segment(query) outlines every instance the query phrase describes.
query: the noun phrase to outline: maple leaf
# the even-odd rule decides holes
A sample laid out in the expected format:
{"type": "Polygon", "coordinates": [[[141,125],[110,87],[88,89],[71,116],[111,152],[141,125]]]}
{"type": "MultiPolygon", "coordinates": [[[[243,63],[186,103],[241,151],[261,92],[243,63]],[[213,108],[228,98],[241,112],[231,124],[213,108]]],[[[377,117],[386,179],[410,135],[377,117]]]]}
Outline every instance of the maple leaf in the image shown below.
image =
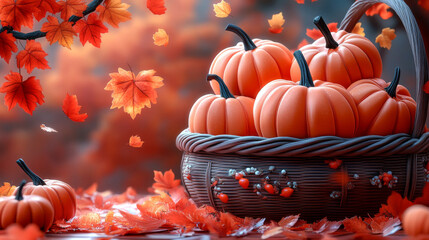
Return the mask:
{"type": "Polygon", "coordinates": [[[397,218],[388,218],[384,216],[376,216],[378,217],[371,218],[370,225],[373,234],[383,234],[383,236],[387,236],[393,234],[402,228],[400,227],[401,221],[397,218]]]}
{"type": "Polygon", "coordinates": [[[79,17],[83,17],[83,11],[85,11],[87,7],[84,1],[82,0],[62,0],[57,3],[62,7],[60,9],[61,13],[61,17],[64,21],[68,21],[70,17],[74,15],[79,17]]]}
{"type": "Polygon", "coordinates": [[[46,124],[41,124],[40,127],[43,131],[48,132],[56,132],[54,133],[58,132],[58,131],[52,128],[45,125],[46,124]]]}
{"type": "Polygon", "coordinates": [[[427,11],[429,11],[429,0],[420,0],[418,1],[418,5],[419,5],[427,11]]]}
{"type": "Polygon", "coordinates": [[[79,113],[81,106],[79,105],[78,104],[77,96],[75,95],[69,95],[68,92],[63,102],[63,104],[62,108],[65,114],[73,121],[80,122],[84,122],[87,117],[88,117],[87,113],[82,113],[84,114],[79,113]]]}
{"type": "Polygon", "coordinates": [[[381,47],[386,48],[390,50],[392,43],[390,42],[396,38],[395,29],[387,28],[383,28],[382,33],[377,36],[375,42],[379,43],[381,47]]]}
{"type": "Polygon", "coordinates": [[[352,33],[358,34],[364,37],[365,36],[364,27],[363,29],[362,24],[363,23],[360,22],[356,23],[356,24],[354,28],[353,27],[352,33]]]}
{"type": "Polygon", "coordinates": [[[13,108],[17,104],[26,112],[31,115],[35,108],[36,108],[37,104],[42,105],[44,102],[43,98],[42,89],[40,85],[40,81],[33,76],[24,81],[20,73],[12,72],[5,76],[6,81],[0,89],[0,93],[6,93],[5,99],[5,103],[9,110],[13,108]]]}
{"type": "Polygon", "coordinates": [[[169,41],[169,37],[165,31],[164,29],[157,29],[159,30],[155,33],[153,35],[154,44],[158,46],[164,46],[168,45],[169,41]]]}
{"type": "Polygon", "coordinates": [[[131,136],[129,140],[129,146],[137,148],[143,147],[142,146],[144,142],[141,140],[140,136],[136,135],[132,136],[131,136]]]}
{"type": "Polygon", "coordinates": [[[147,7],[153,14],[160,15],[165,14],[166,10],[166,7],[164,5],[164,0],[147,0],[147,7]]]}
{"type": "Polygon", "coordinates": [[[97,10],[100,14],[100,19],[105,22],[116,28],[118,28],[119,23],[127,21],[131,19],[131,13],[126,10],[131,6],[129,4],[123,3],[119,0],[105,0],[103,5],[98,5],[97,10]]]}
{"type": "Polygon", "coordinates": [[[17,67],[20,68],[24,66],[26,67],[28,73],[32,72],[34,68],[45,69],[50,69],[50,68],[46,59],[45,58],[48,54],[43,50],[41,45],[40,43],[33,40],[27,40],[26,44],[25,49],[19,52],[16,57],[17,59],[17,67]]]}
{"type": "Polygon", "coordinates": [[[231,8],[229,3],[228,3],[223,0],[220,0],[222,1],[216,4],[213,4],[213,9],[215,13],[215,16],[221,18],[225,18],[229,16],[231,12],[231,8]]]}
{"type": "Polygon", "coordinates": [[[378,3],[374,5],[365,12],[367,16],[373,16],[378,14],[381,18],[385,20],[388,19],[393,16],[393,13],[388,11],[387,11],[390,7],[387,5],[383,3],[378,3]]]}
{"type": "Polygon", "coordinates": [[[88,41],[96,47],[100,48],[101,38],[101,33],[106,33],[108,32],[108,28],[104,25],[102,21],[98,19],[98,15],[95,13],[91,13],[88,17],[87,19],[83,19],[83,18],[76,22],[74,26],[75,31],[79,33],[79,37],[82,44],[83,46],[88,41]]]}
{"type": "Polygon", "coordinates": [[[39,21],[44,18],[45,18],[47,12],[49,12],[53,14],[55,14],[60,11],[61,7],[62,6],[55,1],[57,0],[40,0],[40,2],[36,9],[38,10],[33,13],[33,14],[36,20],[39,21]]]}
{"type": "Polygon", "coordinates": [[[273,14],[271,19],[268,20],[268,22],[270,26],[269,30],[270,32],[275,34],[277,33],[281,33],[283,29],[283,27],[282,27],[285,22],[282,12],[281,12],[277,14],[273,14]]]}
{"type": "Polygon", "coordinates": [[[155,76],[155,70],[146,70],[142,71],[136,76],[131,71],[127,71],[121,68],[119,68],[117,73],[111,73],[109,77],[113,78],[106,84],[105,90],[113,91],[112,96],[113,99],[111,109],[124,107],[124,111],[129,114],[133,120],[136,116],[136,115],[141,113],[141,109],[145,107],[151,107],[151,102],[155,104],[156,102],[157,94],[154,89],[163,86],[163,80],[160,76],[155,76]]]}
{"type": "Polygon", "coordinates": [[[48,22],[45,22],[42,26],[41,31],[46,32],[47,32],[46,38],[47,38],[51,45],[56,42],[57,42],[61,45],[70,49],[71,49],[71,45],[73,44],[73,36],[77,35],[72,26],[72,22],[65,21],[61,23],[59,23],[58,19],[52,16],[48,16],[48,19],[47,17],[48,22]]]}
{"type": "Polygon", "coordinates": [[[417,204],[421,204],[426,206],[429,207],[429,183],[426,183],[424,189],[423,187],[423,192],[422,196],[415,199],[414,203],[417,204]]]}
{"type": "Polygon", "coordinates": [[[312,231],[316,233],[331,233],[335,232],[341,227],[342,223],[341,221],[333,221],[335,222],[328,221],[326,217],[316,223],[313,223],[311,227],[312,231]]]}
{"type": "Polygon", "coordinates": [[[18,49],[15,43],[16,39],[14,38],[12,34],[8,33],[6,32],[8,31],[4,31],[0,33],[0,56],[7,62],[5,63],[9,63],[10,57],[11,59],[12,52],[17,52],[18,49]]]}
{"type": "Polygon", "coordinates": [[[0,0],[0,19],[3,26],[11,26],[15,30],[20,31],[22,26],[26,26],[33,29],[33,13],[38,5],[38,0],[0,0]]]}
{"type": "MultiPolygon", "coordinates": [[[[314,40],[316,40],[324,36],[323,35],[320,31],[321,30],[317,29],[313,28],[314,29],[306,29],[306,35],[314,40]]],[[[333,22],[326,25],[328,26],[328,27],[331,32],[337,32],[338,30],[337,25],[339,24],[335,22],[333,22]]]]}
{"type": "Polygon", "coordinates": [[[425,93],[429,94],[429,81],[425,83],[423,87],[423,89],[425,93]]]}
{"type": "Polygon", "coordinates": [[[1,185],[0,188],[0,197],[6,196],[10,196],[13,195],[14,192],[16,188],[17,187],[12,185],[8,182],[4,182],[2,187],[1,185]]]}
{"type": "Polygon", "coordinates": [[[33,223],[29,224],[24,228],[22,227],[18,224],[13,224],[7,227],[5,232],[6,232],[5,236],[0,236],[1,239],[8,240],[16,240],[20,239],[31,240],[36,240],[40,239],[44,237],[44,234],[36,224],[33,223]]]}
{"type": "Polygon", "coordinates": [[[382,207],[381,207],[378,215],[383,215],[388,216],[397,217],[401,218],[405,210],[409,207],[413,205],[413,203],[406,198],[402,198],[400,194],[394,191],[393,191],[387,200],[387,205],[382,204],[382,207]]]}
{"type": "Polygon", "coordinates": [[[168,171],[167,171],[163,174],[162,172],[158,171],[154,171],[154,176],[155,184],[154,182],[152,186],[154,189],[163,190],[169,190],[179,186],[181,181],[177,179],[176,181],[175,176],[175,175],[171,169],[168,171]]]}
{"type": "Polygon", "coordinates": [[[297,215],[293,215],[285,217],[284,217],[278,222],[279,226],[283,227],[284,228],[290,228],[296,224],[299,219],[300,215],[299,214],[297,215]]]}
{"type": "Polygon", "coordinates": [[[354,216],[353,218],[347,218],[343,220],[344,229],[349,232],[358,233],[370,233],[370,231],[368,228],[368,224],[364,221],[363,221],[361,217],[354,216]]]}

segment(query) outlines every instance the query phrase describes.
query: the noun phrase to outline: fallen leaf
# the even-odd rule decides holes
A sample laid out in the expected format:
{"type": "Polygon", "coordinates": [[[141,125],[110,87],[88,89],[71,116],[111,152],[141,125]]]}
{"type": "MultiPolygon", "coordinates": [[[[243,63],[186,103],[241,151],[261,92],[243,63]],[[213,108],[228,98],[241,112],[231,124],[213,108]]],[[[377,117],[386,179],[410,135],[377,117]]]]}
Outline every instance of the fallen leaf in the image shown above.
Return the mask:
{"type": "Polygon", "coordinates": [[[127,21],[131,19],[131,13],[127,10],[130,6],[129,4],[123,3],[119,0],[105,0],[103,4],[104,5],[98,5],[97,10],[100,14],[100,19],[105,22],[114,27],[117,28],[119,27],[119,23],[127,21]]]}
{"type": "Polygon", "coordinates": [[[8,182],[4,182],[3,184],[4,185],[0,187],[0,197],[7,196],[11,196],[14,192],[16,188],[17,187],[12,185],[8,182]]]}
{"type": "Polygon", "coordinates": [[[75,31],[79,33],[79,37],[82,44],[83,46],[88,41],[96,47],[100,48],[101,40],[101,33],[107,33],[108,29],[98,17],[99,16],[95,13],[91,13],[86,19],[83,18],[76,22],[74,26],[75,31]]]}
{"type": "Polygon", "coordinates": [[[388,28],[384,28],[382,31],[382,33],[377,36],[375,42],[379,43],[381,47],[386,48],[390,50],[392,43],[390,42],[396,38],[395,29],[388,28]]]}
{"type": "Polygon", "coordinates": [[[401,221],[397,218],[388,218],[384,216],[376,216],[378,217],[371,218],[370,226],[373,234],[383,234],[383,236],[387,236],[391,235],[395,233],[402,228],[399,226],[401,225],[401,221]]]}
{"type": "Polygon", "coordinates": [[[390,7],[387,5],[383,3],[377,3],[371,7],[365,12],[367,16],[371,16],[378,15],[383,19],[385,20],[388,19],[393,16],[393,13],[389,11],[387,11],[390,7]]]}
{"type": "Polygon", "coordinates": [[[157,29],[159,30],[155,33],[153,35],[154,44],[158,46],[164,46],[168,45],[169,41],[169,37],[165,31],[164,29],[157,29]]]}
{"type": "Polygon", "coordinates": [[[429,11],[429,0],[419,0],[418,3],[418,5],[422,6],[421,7],[427,11],[429,11]]]}
{"type": "Polygon", "coordinates": [[[404,211],[409,207],[413,205],[413,203],[406,198],[402,198],[402,196],[398,193],[394,191],[393,191],[387,200],[387,205],[382,204],[382,207],[381,207],[378,215],[383,215],[396,218],[397,217],[401,218],[404,211]]]}
{"type": "Polygon", "coordinates": [[[87,117],[88,117],[87,113],[79,113],[79,110],[80,112],[82,106],[78,105],[77,95],[69,95],[68,92],[63,102],[63,106],[62,107],[63,111],[72,121],[79,122],[84,122],[87,117]]]}
{"type": "Polygon", "coordinates": [[[284,230],[283,227],[277,226],[279,227],[274,227],[269,229],[262,234],[261,239],[267,239],[272,237],[281,233],[283,233],[284,230]]]}
{"type": "Polygon", "coordinates": [[[328,234],[326,233],[331,233],[335,232],[341,227],[342,223],[341,221],[337,221],[331,222],[333,221],[328,221],[326,217],[317,222],[312,224],[311,228],[313,232],[318,233],[323,233],[328,234]]]}
{"type": "Polygon", "coordinates": [[[74,15],[80,17],[84,16],[83,15],[83,11],[85,11],[87,7],[84,1],[82,0],[62,0],[57,3],[61,6],[60,12],[61,10],[61,17],[64,21],[68,21],[70,17],[74,15]]]}
{"type": "Polygon", "coordinates": [[[0,20],[2,26],[11,26],[15,30],[20,31],[22,26],[26,26],[32,29],[33,27],[33,13],[38,5],[38,0],[0,0],[0,20]]]}
{"type": "Polygon", "coordinates": [[[8,33],[6,32],[8,31],[4,31],[0,33],[0,55],[8,64],[13,52],[17,52],[18,49],[15,43],[16,39],[14,38],[12,34],[8,33]]]}
{"type": "Polygon", "coordinates": [[[268,20],[269,25],[270,25],[269,31],[272,33],[276,34],[277,33],[281,33],[283,29],[283,27],[282,27],[285,22],[285,21],[283,17],[282,12],[281,12],[277,14],[273,14],[271,19],[268,20]]]}
{"type": "Polygon", "coordinates": [[[77,35],[72,26],[72,23],[70,22],[65,21],[61,23],[59,23],[58,19],[52,16],[48,16],[48,19],[47,17],[48,22],[45,22],[42,26],[41,31],[46,32],[47,32],[46,38],[50,43],[51,45],[56,42],[57,42],[61,45],[70,49],[71,49],[71,45],[73,44],[73,36],[77,35]]]}
{"type": "Polygon", "coordinates": [[[44,234],[36,224],[31,223],[24,228],[22,227],[18,224],[13,224],[7,227],[5,231],[7,233],[4,235],[0,235],[0,239],[5,240],[23,240],[21,239],[30,240],[36,240],[40,239],[44,237],[44,234]]]}
{"type": "MultiPolygon", "coordinates": [[[[322,37],[323,37],[323,35],[320,31],[319,29],[315,28],[311,29],[306,29],[306,35],[314,40],[316,40],[322,37]]],[[[328,28],[330,31],[331,32],[337,32],[338,30],[337,25],[339,24],[335,22],[333,22],[328,24],[327,23],[328,28]]]]}
{"type": "Polygon", "coordinates": [[[45,125],[46,124],[41,124],[40,127],[43,131],[48,132],[55,132],[56,134],[57,130],[54,129],[45,125]]]}
{"type": "Polygon", "coordinates": [[[127,71],[121,68],[119,68],[117,73],[110,73],[111,80],[106,84],[105,90],[113,91],[112,96],[113,99],[111,109],[124,107],[124,111],[130,114],[131,118],[135,119],[136,115],[141,113],[141,109],[145,107],[151,108],[151,103],[155,104],[157,96],[155,89],[163,86],[163,80],[160,76],[155,76],[155,70],[146,70],[142,71],[136,76],[131,71],[127,71]]]}
{"type": "Polygon", "coordinates": [[[162,172],[158,171],[154,171],[154,176],[155,184],[154,182],[152,186],[154,189],[163,190],[169,190],[179,186],[181,181],[177,179],[176,181],[175,176],[175,175],[171,169],[168,171],[167,171],[163,174],[162,172]]]}
{"type": "Polygon", "coordinates": [[[296,224],[299,219],[300,215],[299,214],[297,215],[292,215],[285,217],[284,217],[278,222],[279,226],[283,227],[284,228],[290,228],[296,224]]]}
{"type": "Polygon", "coordinates": [[[40,0],[39,4],[36,9],[36,10],[33,14],[36,20],[39,21],[45,17],[48,11],[49,13],[55,14],[59,12],[61,8],[61,4],[60,6],[56,1],[57,0],[40,0]]]}
{"type": "Polygon", "coordinates": [[[225,18],[229,16],[231,12],[231,8],[229,3],[228,3],[223,0],[220,0],[222,1],[216,4],[213,4],[213,9],[215,13],[215,16],[221,18],[225,18]]]}
{"type": "Polygon", "coordinates": [[[356,24],[354,28],[353,27],[352,33],[358,34],[364,37],[365,36],[364,27],[363,29],[362,24],[363,23],[360,22],[356,23],[356,24]]]}
{"type": "Polygon", "coordinates": [[[129,140],[129,146],[133,147],[138,148],[142,147],[143,143],[144,143],[138,135],[133,135],[135,136],[131,136],[129,140]]]}
{"type": "Polygon", "coordinates": [[[164,5],[164,0],[147,0],[147,7],[153,14],[160,15],[165,14],[166,10],[166,7],[164,5]]]}
{"type": "Polygon", "coordinates": [[[343,220],[344,229],[349,232],[356,233],[370,233],[370,231],[368,228],[368,224],[361,219],[363,218],[359,217],[356,216],[352,218],[347,218],[343,220]]]}
{"type": "Polygon", "coordinates": [[[25,49],[19,52],[16,57],[17,59],[17,67],[20,68],[24,66],[27,70],[28,74],[32,72],[34,68],[45,69],[50,69],[48,62],[45,58],[48,54],[42,49],[42,47],[40,43],[35,41],[36,40],[27,40],[26,44],[25,49]]]}

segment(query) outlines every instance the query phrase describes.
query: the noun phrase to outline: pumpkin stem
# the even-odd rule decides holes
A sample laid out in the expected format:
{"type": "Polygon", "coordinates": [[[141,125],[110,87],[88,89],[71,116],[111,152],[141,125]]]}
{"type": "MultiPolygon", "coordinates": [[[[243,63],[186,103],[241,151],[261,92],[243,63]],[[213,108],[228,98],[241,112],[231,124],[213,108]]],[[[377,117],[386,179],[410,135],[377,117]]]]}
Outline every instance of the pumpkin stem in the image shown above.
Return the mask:
{"type": "Polygon", "coordinates": [[[257,48],[257,47],[250,37],[247,34],[244,30],[237,26],[229,23],[225,29],[227,31],[233,32],[235,33],[242,39],[245,51],[253,50],[257,48]]]}
{"type": "Polygon", "coordinates": [[[313,23],[318,27],[320,31],[323,35],[325,39],[326,43],[326,48],[332,49],[336,49],[339,45],[334,39],[328,27],[322,17],[323,16],[316,16],[318,17],[314,18],[313,23]]]}
{"type": "Polygon", "coordinates": [[[207,81],[215,80],[219,83],[221,96],[222,97],[226,99],[231,98],[235,98],[233,94],[231,93],[226,85],[222,79],[222,78],[215,74],[208,74],[207,77],[207,81]]]}
{"type": "Polygon", "coordinates": [[[309,69],[308,65],[304,56],[300,50],[296,50],[293,54],[300,68],[301,72],[301,78],[299,84],[299,85],[309,87],[314,87],[314,83],[309,69]]]}
{"type": "Polygon", "coordinates": [[[386,92],[388,93],[390,97],[395,98],[396,96],[396,90],[399,82],[400,76],[400,68],[396,66],[393,80],[388,87],[385,88],[386,92]]]}
{"type": "Polygon", "coordinates": [[[25,184],[27,183],[26,180],[22,180],[21,184],[20,185],[16,194],[15,200],[16,199],[18,201],[19,201],[23,200],[23,196],[22,192],[25,184]]]}
{"type": "Polygon", "coordinates": [[[32,171],[29,168],[21,158],[16,161],[17,163],[21,168],[32,180],[34,185],[46,185],[42,178],[41,178],[32,171]]]}

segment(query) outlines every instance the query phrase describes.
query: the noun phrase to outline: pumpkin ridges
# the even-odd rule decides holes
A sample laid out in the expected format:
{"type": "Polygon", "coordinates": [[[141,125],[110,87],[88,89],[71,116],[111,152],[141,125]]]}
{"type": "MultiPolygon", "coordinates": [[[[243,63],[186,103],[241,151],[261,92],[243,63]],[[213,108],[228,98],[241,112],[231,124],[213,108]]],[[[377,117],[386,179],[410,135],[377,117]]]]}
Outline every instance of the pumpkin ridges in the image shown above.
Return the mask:
{"type": "Polygon", "coordinates": [[[326,97],[324,93],[323,88],[309,88],[308,91],[307,96],[312,96],[307,98],[307,104],[306,102],[307,110],[307,123],[309,127],[308,132],[309,132],[308,137],[313,137],[331,135],[335,135],[335,128],[333,116],[332,107],[326,103],[326,97]],[[323,126],[322,128],[319,126],[323,126]]]}
{"type": "Polygon", "coordinates": [[[367,101],[371,103],[370,108],[371,106],[370,112],[374,112],[378,113],[376,114],[370,118],[367,118],[363,117],[363,114],[359,114],[361,124],[362,123],[367,123],[364,125],[360,125],[359,129],[358,130],[359,135],[368,135],[369,130],[371,125],[379,114],[385,103],[388,98],[387,93],[378,91],[373,94],[369,96],[359,103],[358,108],[361,108],[361,104],[365,106],[367,101]],[[378,100],[382,98],[386,98],[381,100],[378,100]]]}
{"type": "Polygon", "coordinates": [[[16,222],[16,213],[17,209],[18,201],[10,201],[6,203],[3,211],[1,220],[2,224],[2,228],[5,228],[10,225],[16,222]]]}
{"type": "Polygon", "coordinates": [[[331,82],[339,84],[345,83],[346,84],[351,84],[351,80],[349,72],[345,66],[342,58],[337,52],[333,52],[327,56],[327,59],[325,64],[326,72],[325,70],[326,78],[324,79],[334,79],[339,81],[335,81],[333,80],[329,82],[331,82]],[[338,66],[335,68],[326,68],[326,65],[327,65],[338,66]]]}
{"type": "Polygon", "coordinates": [[[405,132],[409,134],[411,134],[411,132],[412,128],[406,123],[409,123],[411,120],[410,115],[411,115],[407,105],[406,104],[406,103],[400,101],[399,103],[398,101],[398,114],[396,124],[394,129],[393,132],[405,132]]]}
{"type": "Polygon", "coordinates": [[[352,52],[355,58],[360,70],[361,74],[361,78],[371,78],[375,77],[374,75],[374,71],[372,62],[368,55],[359,47],[346,43],[345,43],[341,46],[345,47],[352,52]],[[357,58],[356,57],[357,55],[361,57],[357,58]]]}
{"type": "Polygon", "coordinates": [[[337,50],[339,55],[340,56],[347,71],[350,84],[352,84],[351,79],[361,79],[362,77],[360,69],[357,61],[355,57],[351,51],[345,46],[343,46],[337,50]]]}
{"type": "Polygon", "coordinates": [[[217,98],[215,99],[214,99],[210,106],[208,111],[207,112],[206,120],[207,124],[207,133],[214,135],[217,135],[222,134],[226,132],[225,112],[226,108],[225,105],[226,99],[222,98],[217,98]]]}
{"type": "MultiPolygon", "coordinates": [[[[223,74],[216,74],[218,75],[223,79],[228,88],[232,94],[237,95],[236,93],[241,91],[240,90],[239,81],[239,77],[237,71],[239,68],[243,58],[243,54],[240,54],[240,52],[237,52],[229,59],[226,66],[221,72],[223,74]]],[[[215,84],[215,86],[217,86],[215,93],[219,95],[220,93],[219,87],[217,83],[212,81],[211,80],[210,84],[215,84]]],[[[211,73],[217,73],[215,72],[208,72],[211,73]]]]}
{"type": "Polygon", "coordinates": [[[194,125],[194,132],[207,133],[208,133],[207,124],[207,119],[206,114],[212,102],[216,99],[216,98],[215,94],[211,96],[205,97],[203,101],[201,102],[196,111],[196,115],[194,117],[194,122],[198,125],[194,125]]]}
{"type": "Polygon", "coordinates": [[[74,208],[70,209],[69,206],[74,206],[73,200],[68,191],[65,189],[59,186],[55,187],[53,187],[54,192],[56,193],[58,197],[59,197],[63,212],[62,211],[62,216],[67,219],[73,217],[72,214],[75,210],[74,208]]]}
{"type": "Polygon", "coordinates": [[[261,132],[262,136],[267,137],[272,137],[276,136],[276,132],[277,132],[275,124],[276,122],[276,116],[267,113],[277,111],[276,110],[281,101],[282,95],[276,93],[283,91],[282,86],[271,91],[265,99],[263,106],[264,106],[261,110],[260,118],[260,122],[263,123],[270,122],[269,127],[264,127],[264,131],[261,130],[261,132]]]}
{"type": "Polygon", "coordinates": [[[26,226],[27,224],[31,223],[31,214],[26,214],[24,213],[29,212],[31,213],[31,210],[28,202],[24,201],[17,205],[16,222],[19,222],[22,226],[26,226]]]}
{"type": "Polygon", "coordinates": [[[32,218],[32,222],[39,226],[43,226],[46,221],[46,216],[49,214],[44,214],[43,211],[43,209],[39,202],[36,202],[32,205],[30,205],[30,209],[32,218]]]}
{"type": "Polygon", "coordinates": [[[368,42],[363,39],[357,40],[359,39],[354,39],[348,41],[344,43],[346,47],[347,46],[357,46],[362,50],[369,60],[370,61],[373,72],[372,76],[369,77],[372,78],[377,78],[381,77],[382,71],[382,64],[379,65],[374,63],[378,62],[382,62],[381,57],[377,49],[372,43],[368,42]]]}
{"type": "Polygon", "coordinates": [[[284,59],[282,60],[286,62],[286,64],[282,64],[277,61],[277,58],[281,59],[283,54],[278,54],[278,51],[276,46],[265,45],[260,48],[262,50],[263,50],[269,54],[275,63],[279,68],[278,68],[280,75],[280,76],[284,76],[286,79],[290,79],[290,67],[288,68],[287,66],[291,66],[293,58],[293,56],[288,58],[289,59],[284,59]]]}
{"type": "MultiPolygon", "coordinates": [[[[215,73],[221,77],[221,78],[225,79],[225,75],[226,67],[230,64],[230,60],[240,52],[240,50],[232,49],[233,48],[228,48],[223,50],[217,55],[216,56],[214,60],[213,60],[209,69],[209,73],[215,73]]],[[[210,84],[215,94],[220,94],[220,91],[219,86],[217,82],[210,82],[210,84]]],[[[234,93],[235,87],[233,86],[229,86],[230,90],[234,93]]],[[[229,82],[226,82],[227,86],[228,86],[229,82]]]]}
{"type": "Polygon", "coordinates": [[[254,67],[257,73],[259,85],[259,89],[266,85],[268,82],[279,77],[280,76],[282,76],[278,65],[276,61],[266,50],[257,48],[252,54],[254,67]]]}
{"type": "Polygon", "coordinates": [[[384,103],[378,114],[376,116],[371,123],[368,132],[371,132],[377,135],[389,135],[393,134],[393,131],[395,127],[397,115],[398,115],[398,108],[397,103],[394,99],[388,98],[384,103]]]}

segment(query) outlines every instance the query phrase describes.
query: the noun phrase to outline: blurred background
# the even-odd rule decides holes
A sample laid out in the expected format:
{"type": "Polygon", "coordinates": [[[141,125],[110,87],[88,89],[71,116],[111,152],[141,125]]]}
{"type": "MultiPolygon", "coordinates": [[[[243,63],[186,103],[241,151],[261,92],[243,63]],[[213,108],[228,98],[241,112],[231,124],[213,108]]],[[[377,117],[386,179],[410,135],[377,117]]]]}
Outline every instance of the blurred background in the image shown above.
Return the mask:
{"type": "MultiPolygon", "coordinates": [[[[153,15],[146,7],[146,0],[122,0],[131,5],[132,20],[120,24],[119,29],[109,28],[109,33],[102,35],[101,49],[88,44],[83,48],[77,37],[71,50],[55,45],[51,46],[43,39],[38,40],[44,46],[51,69],[42,71],[36,70],[32,73],[41,81],[46,103],[36,109],[31,117],[18,107],[8,112],[4,103],[4,94],[0,99],[0,182],[8,181],[16,185],[25,177],[14,161],[21,157],[37,173],[44,178],[58,178],[70,183],[74,187],[87,187],[97,181],[100,190],[124,191],[127,186],[132,186],[139,192],[144,192],[153,183],[153,170],[167,170],[171,168],[178,176],[181,156],[175,145],[176,136],[187,127],[187,115],[194,101],[212,91],[205,80],[211,61],[220,50],[237,43],[239,39],[231,33],[223,31],[226,25],[232,23],[239,25],[252,37],[265,38],[280,42],[294,50],[304,38],[312,42],[305,34],[307,28],[313,29],[312,18],[321,14],[327,22],[340,22],[354,0],[319,0],[315,2],[305,0],[305,4],[298,4],[293,0],[230,0],[232,11],[230,17],[222,19],[214,16],[212,4],[219,1],[175,0],[166,0],[167,13],[163,15],[153,15]],[[116,72],[119,66],[128,70],[128,64],[136,73],[141,70],[154,69],[164,80],[165,85],[158,90],[158,103],[145,110],[133,120],[121,109],[110,110],[111,101],[110,92],[103,90],[109,79],[109,73],[116,72]],[[89,116],[84,123],[73,122],[66,117],[61,108],[66,93],[76,94],[82,108],[89,116]],[[281,11],[286,21],[281,34],[270,34],[267,19],[281,11]],[[152,37],[159,27],[165,29],[171,39],[167,47],[154,46],[152,37]],[[127,146],[130,135],[140,135],[144,143],[142,148],[134,148],[127,146]],[[57,130],[59,133],[46,133],[39,128],[42,123],[57,130]]],[[[402,67],[401,83],[408,87],[414,96],[415,80],[414,66],[408,42],[402,26],[396,16],[384,21],[377,15],[372,17],[364,16],[361,20],[367,37],[373,42],[384,27],[396,28],[397,37],[393,42],[391,50],[379,49],[383,59],[383,77],[387,82],[392,79],[395,66],[402,67]]],[[[429,12],[417,5],[417,0],[407,1],[418,20],[428,50],[429,34],[429,12]]],[[[13,57],[9,66],[2,60],[0,66],[1,77],[11,70],[18,71],[13,57]]],[[[22,71],[24,78],[29,77],[22,71]]],[[[40,29],[40,24],[34,27],[40,29]]]]}

